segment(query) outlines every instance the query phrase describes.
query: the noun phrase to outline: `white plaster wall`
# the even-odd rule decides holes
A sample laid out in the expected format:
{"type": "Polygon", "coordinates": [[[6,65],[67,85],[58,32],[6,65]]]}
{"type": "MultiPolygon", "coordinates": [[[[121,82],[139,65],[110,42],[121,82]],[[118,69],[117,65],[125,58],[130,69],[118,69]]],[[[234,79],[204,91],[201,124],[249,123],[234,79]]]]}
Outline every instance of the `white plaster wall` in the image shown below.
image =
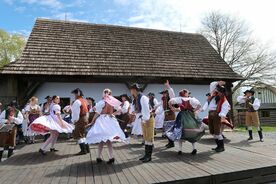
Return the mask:
{"type": "MultiPolygon", "coordinates": [[[[46,82],[37,90],[35,94],[39,99],[39,103],[45,102],[44,98],[48,95],[52,96],[57,95],[63,98],[71,98],[72,101],[74,97],[70,92],[77,87],[81,89],[86,97],[93,97],[97,101],[101,100],[102,92],[105,88],[110,88],[112,91],[114,96],[118,96],[125,93],[130,94],[125,84],[121,83],[66,83],[50,82],[46,82]]],[[[185,88],[191,91],[191,96],[195,97],[200,100],[203,106],[205,104],[206,98],[205,94],[209,91],[209,85],[171,85],[175,91],[177,96],[180,90],[185,88]]],[[[163,90],[164,86],[161,84],[149,84],[145,90],[144,94],[151,92],[155,93],[157,99],[160,100],[162,96],[158,93],[163,90]]],[[[206,112],[200,114],[200,118],[206,116],[206,112]]]]}

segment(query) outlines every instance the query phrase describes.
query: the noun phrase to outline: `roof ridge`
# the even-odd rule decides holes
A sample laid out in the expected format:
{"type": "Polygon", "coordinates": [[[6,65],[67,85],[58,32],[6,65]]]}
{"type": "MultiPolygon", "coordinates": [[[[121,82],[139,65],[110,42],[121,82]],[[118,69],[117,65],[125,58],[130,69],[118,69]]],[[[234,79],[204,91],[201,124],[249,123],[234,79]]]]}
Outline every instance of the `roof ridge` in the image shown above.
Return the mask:
{"type": "Polygon", "coordinates": [[[36,22],[41,20],[42,21],[54,22],[67,23],[79,24],[88,25],[104,26],[109,27],[115,27],[129,29],[143,30],[148,31],[153,31],[162,32],[173,33],[184,34],[198,36],[202,36],[203,38],[203,35],[199,33],[194,33],[182,32],[167,30],[158,29],[150,28],[135,27],[131,26],[107,24],[102,24],[87,22],[76,21],[68,20],[63,20],[51,19],[38,17],[36,20],[36,22]]]}

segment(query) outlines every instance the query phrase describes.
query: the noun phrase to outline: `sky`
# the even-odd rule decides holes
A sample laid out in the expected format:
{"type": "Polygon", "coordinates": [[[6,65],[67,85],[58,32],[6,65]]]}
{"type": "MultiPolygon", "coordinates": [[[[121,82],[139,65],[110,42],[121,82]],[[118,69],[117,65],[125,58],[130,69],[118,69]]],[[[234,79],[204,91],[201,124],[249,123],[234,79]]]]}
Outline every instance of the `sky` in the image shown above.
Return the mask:
{"type": "Polygon", "coordinates": [[[78,21],[102,24],[110,24],[139,27],[159,29],[194,33],[198,31],[200,27],[202,18],[212,11],[219,11],[236,17],[239,19],[244,20],[253,31],[253,35],[254,39],[276,50],[276,13],[275,9],[276,5],[276,0],[0,0],[0,28],[12,33],[19,33],[28,36],[30,33],[35,20],[38,17],[53,19],[78,21]]]}

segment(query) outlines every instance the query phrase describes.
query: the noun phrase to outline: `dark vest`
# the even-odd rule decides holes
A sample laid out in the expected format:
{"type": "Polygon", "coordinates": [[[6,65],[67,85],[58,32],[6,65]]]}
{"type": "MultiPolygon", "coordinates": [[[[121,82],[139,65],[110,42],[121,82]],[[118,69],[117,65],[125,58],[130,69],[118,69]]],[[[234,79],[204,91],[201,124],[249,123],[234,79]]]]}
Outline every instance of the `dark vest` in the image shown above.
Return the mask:
{"type": "Polygon", "coordinates": [[[245,105],[248,112],[256,112],[256,111],[253,107],[253,106],[249,104],[249,103],[253,104],[255,100],[256,99],[252,96],[251,98],[246,99],[246,101],[245,105]]]}
{"type": "Polygon", "coordinates": [[[141,99],[143,95],[144,94],[139,93],[135,99],[134,100],[135,111],[138,113],[140,113],[142,109],[141,103],[141,99]]]}

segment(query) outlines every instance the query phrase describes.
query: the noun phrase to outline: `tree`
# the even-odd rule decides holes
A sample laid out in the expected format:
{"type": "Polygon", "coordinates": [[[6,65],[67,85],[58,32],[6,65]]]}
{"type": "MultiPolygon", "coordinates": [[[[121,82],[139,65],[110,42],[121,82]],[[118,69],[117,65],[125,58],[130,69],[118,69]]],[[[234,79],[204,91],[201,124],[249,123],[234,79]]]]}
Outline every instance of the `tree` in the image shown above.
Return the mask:
{"type": "Polygon", "coordinates": [[[246,83],[250,83],[257,80],[262,81],[270,79],[272,75],[276,74],[276,55],[272,53],[269,48],[259,44],[252,37],[252,32],[246,24],[245,22],[229,15],[218,12],[211,12],[206,16],[202,19],[200,33],[206,37],[206,38],[218,53],[231,68],[237,73],[244,77],[244,79],[240,81],[235,85],[233,89],[233,93],[236,91],[246,83]]]}
{"type": "Polygon", "coordinates": [[[17,60],[20,56],[22,52],[26,42],[25,37],[21,36],[23,35],[15,34],[10,34],[5,31],[0,29],[0,68],[13,61],[17,60]]]}

